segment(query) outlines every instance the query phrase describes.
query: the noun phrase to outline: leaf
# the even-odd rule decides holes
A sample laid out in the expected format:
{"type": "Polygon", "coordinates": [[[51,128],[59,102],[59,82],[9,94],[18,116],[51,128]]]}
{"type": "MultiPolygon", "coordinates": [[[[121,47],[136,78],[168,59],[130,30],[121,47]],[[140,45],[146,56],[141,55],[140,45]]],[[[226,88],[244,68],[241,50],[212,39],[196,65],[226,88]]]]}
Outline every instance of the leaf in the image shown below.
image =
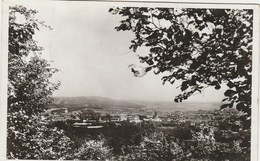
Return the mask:
{"type": "Polygon", "coordinates": [[[228,97],[230,97],[236,93],[236,91],[232,90],[228,89],[230,90],[225,91],[224,95],[228,97]]]}
{"type": "Polygon", "coordinates": [[[230,104],[225,104],[221,105],[220,109],[223,109],[229,107],[230,109],[233,105],[233,103],[228,103],[230,104]]]}
{"type": "Polygon", "coordinates": [[[183,83],[182,81],[181,89],[182,91],[186,90],[189,86],[188,87],[188,83],[189,82],[185,81],[183,83]]]}
{"type": "Polygon", "coordinates": [[[223,101],[222,102],[226,101],[230,98],[225,98],[221,100],[223,101]]]}
{"type": "Polygon", "coordinates": [[[113,8],[111,8],[110,7],[109,12],[113,11],[113,8]]]}
{"type": "Polygon", "coordinates": [[[172,84],[174,84],[175,80],[176,79],[174,79],[169,82],[172,84]]]}
{"type": "Polygon", "coordinates": [[[215,89],[218,90],[222,87],[218,84],[218,85],[215,86],[215,89]]]}
{"type": "Polygon", "coordinates": [[[233,88],[234,86],[234,84],[230,82],[228,82],[227,85],[229,88],[233,88]]]}
{"type": "Polygon", "coordinates": [[[242,111],[245,107],[245,106],[243,102],[241,102],[237,104],[236,107],[237,110],[242,111]]]}
{"type": "Polygon", "coordinates": [[[147,72],[151,70],[153,68],[151,67],[147,67],[145,70],[145,72],[147,72]]]}

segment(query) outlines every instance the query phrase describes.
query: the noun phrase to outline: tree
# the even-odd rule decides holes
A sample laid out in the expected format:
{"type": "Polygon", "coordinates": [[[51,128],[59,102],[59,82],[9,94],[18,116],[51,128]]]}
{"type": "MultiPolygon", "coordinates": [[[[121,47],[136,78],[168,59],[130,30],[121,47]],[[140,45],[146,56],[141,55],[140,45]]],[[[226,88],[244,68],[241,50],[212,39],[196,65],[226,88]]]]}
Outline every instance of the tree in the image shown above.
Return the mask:
{"type": "Polygon", "coordinates": [[[84,140],[81,146],[76,150],[75,150],[74,154],[74,158],[76,158],[82,160],[104,160],[108,159],[112,157],[112,150],[106,144],[107,140],[101,136],[98,140],[84,140]]]}
{"type": "Polygon", "coordinates": [[[74,149],[72,148],[75,144],[67,135],[66,137],[64,130],[58,128],[53,126],[48,119],[42,119],[42,117],[36,116],[30,118],[30,119],[27,123],[23,130],[17,129],[13,131],[8,135],[14,135],[11,138],[14,140],[8,140],[8,142],[12,147],[17,149],[8,149],[8,158],[28,159],[45,159],[43,160],[50,159],[74,159],[74,149]]]}
{"type": "Polygon", "coordinates": [[[181,146],[177,144],[177,143],[170,139],[167,140],[167,139],[162,132],[158,132],[153,132],[148,135],[149,136],[144,136],[142,141],[141,141],[140,145],[127,145],[123,147],[122,146],[123,154],[116,159],[119,160],[136,160],[140,161],[144,160],[148,161],[152,161],[157,160],[155,161],[175,160],[183,160],[184,158],[184,153],[181,146]]]}
{"type": "MultiPolygon", "coordinates": [[[[39,47],[37,43],[33,38],[33,36],[38,29],[43,26],[48,27],[45,23],[38,20],[34,17],[37,11],[28,9],[22,6],[9,7],[9,30],[8,53],[8,99],[7,122],[8,131],[7,146],[7,152],[8,158],[18,158],[22,159],[31,158],[42,158],[30,155],[33,153],[33,141],[29,140],[40,132],[34,132],[34,128],[45,128],[46,126],[35,119],[45,110],[52,100],[51,98],[52,92],[58,88],[59,83],[52,83],[51,80],[53,74],[57,72],[57,69],[51,67],[51,65],[44,59],[40,55],[43,48],[39,47]]],[[[42,141],[49,138],[41,137],[42,141]]],[[[48,129],[50,133],[54,129],[48,129]]]]}
{"type": "MultiPolygon", "coordinates": [[[[135,52],[139,47],[148,47],[151,52],[144,55],[139,56],[140,62],[147,64],[142,72],[148,72],[152,71],[156,74],[163,74],[162,80],[163,84],[167,82],[173,84],[178,79],[181,83],[180,87],[182,92],[173,99],[177,102],[181,102],[196,93],[201,93],[206,87],[214,87],[217,91],[225,84],[228,88],[224,94],[223,102],[227,102],[221,106],[221,108],[234,107],[245,114],[241,117],[244,123],[244,128],[250,128],[251,118],[251,89],[252,67],[252,53],[253,11],[248,9],[204,9],[182,8],[148,8],[124,7],[120,8],[112,8],[108,11],[121,16],[124,18],[115,29],[118,31],[131,31],[135,34],[135,38],[131,42],[130,48],[135,52]]],[[[132,67],[134,74],[138,76],[139,73],[132,67]]]]}

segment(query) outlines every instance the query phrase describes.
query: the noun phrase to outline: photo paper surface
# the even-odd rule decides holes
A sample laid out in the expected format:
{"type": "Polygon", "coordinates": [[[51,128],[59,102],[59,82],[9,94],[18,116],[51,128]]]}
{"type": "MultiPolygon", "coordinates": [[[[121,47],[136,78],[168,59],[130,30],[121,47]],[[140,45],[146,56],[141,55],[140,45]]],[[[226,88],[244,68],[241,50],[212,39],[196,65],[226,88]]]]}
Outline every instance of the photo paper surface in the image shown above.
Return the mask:
{"type": "Polygon", "coordinates": [[[5,132],[2,137],[5,150],[0,156],[7,160],[102,160],[182,161],[187,160],[198,161],[202,160],[215,161],[257,161],[258,137],[258,92],[259,12],[259,5],[229,4],[155,2],[129,1],[123,2],[113,1],[4,1],[2,11],[1,98],[1,104],[4,108],[1,126],[5,132]]]}

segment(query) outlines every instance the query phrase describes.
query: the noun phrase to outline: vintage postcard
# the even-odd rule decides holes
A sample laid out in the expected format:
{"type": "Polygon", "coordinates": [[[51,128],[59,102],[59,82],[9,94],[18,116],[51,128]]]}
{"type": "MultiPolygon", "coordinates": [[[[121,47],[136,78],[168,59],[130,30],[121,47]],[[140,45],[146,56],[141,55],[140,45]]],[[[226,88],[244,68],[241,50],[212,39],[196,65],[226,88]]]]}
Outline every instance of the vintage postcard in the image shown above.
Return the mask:
{"type": "Polygon", "coordinates": [[[255,3],[214,3],[194,1],[187,2],[159,1],[31,1],[21,0],[11,1],[3,0],[2,4],[1,29],[1,99],[1,160],[86,160],[147,161],[257,161],[259,145],[259,113],[258,106],[259,72],[259,5],[255,3]]]}

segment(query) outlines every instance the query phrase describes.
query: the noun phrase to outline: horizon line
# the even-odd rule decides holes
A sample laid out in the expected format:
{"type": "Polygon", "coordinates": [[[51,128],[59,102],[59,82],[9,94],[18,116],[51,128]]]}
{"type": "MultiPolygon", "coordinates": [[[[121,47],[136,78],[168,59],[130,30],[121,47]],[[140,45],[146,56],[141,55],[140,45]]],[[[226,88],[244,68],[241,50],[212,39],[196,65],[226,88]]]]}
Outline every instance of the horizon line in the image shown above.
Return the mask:
{"type": "Polygon", "coordinates": [[[63,98],[84,98],[91,97],[102,98],[115,100],[122,101],[144,101],[159,102],[167,102],[180,103],[221,103],[223,102],[215,101],[207,101],[191,100],[185,100],[182,102],[175,102],[174,99],[174,98],[171,100],[160,100],[144,99],[129,99],[119,98],[115,98],[103,96],[97,96],[93,95],[89,96],[84,96],[80,95],[82,96],[50,96],[53,98],[60,98],[58,97],[63,98]]]}

